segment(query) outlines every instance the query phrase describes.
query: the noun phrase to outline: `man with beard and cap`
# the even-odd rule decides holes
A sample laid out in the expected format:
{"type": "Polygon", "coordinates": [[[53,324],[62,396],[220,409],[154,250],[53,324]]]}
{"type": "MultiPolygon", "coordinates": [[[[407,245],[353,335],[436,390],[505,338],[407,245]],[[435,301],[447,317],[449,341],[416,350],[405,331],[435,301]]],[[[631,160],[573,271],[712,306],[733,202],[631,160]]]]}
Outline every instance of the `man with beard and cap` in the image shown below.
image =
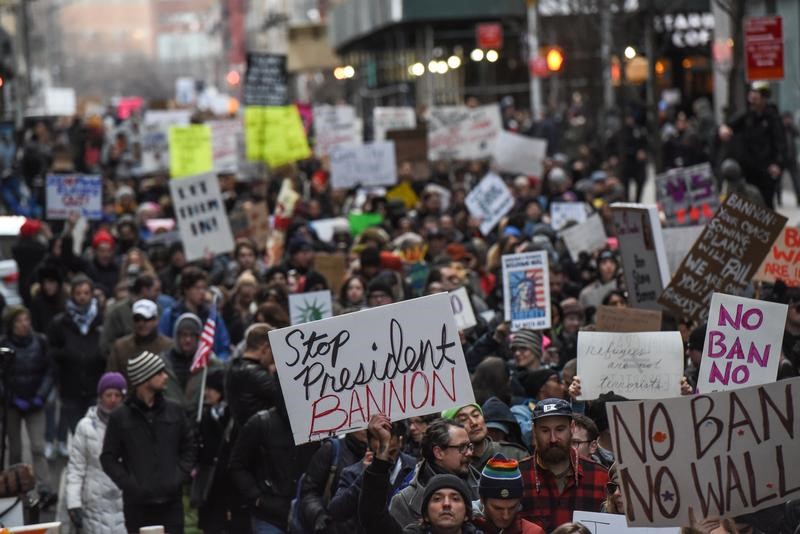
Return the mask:
{"type": "Polygon", "coordinates": [[[488,461],[481,474],[479,490],[480,496],[480,508],[474,521],[477,527],[485,534],[545,534],[541,527],[521,518],[519,513],[521,500],[523,495],[523,484],[518,462],[513,459],[509,459],[499,453],[488,461]]]}
{"type": "Polygon", "coordinates": [[[570,521],[575,510],[598,512],[606,498],[607,470],[599,464],[580,458],[571,445],[573,428],[572,409],[569,403],[562,399],[550,398],[538,402],[533,413],[534,427],[533,431],[534,455],[520,465],[523,476],[524,492],[522,503],[522,517],[536,523],[548,532],[560,525],[570,521]]]}
{"type": "Polygon", "coordinates": [[[498,452],[502,453],[507,457],[521,460],[529,456],[528,450],[520,445],[508,442],[495,442],[489,435],[482,409],[478,404],[473,403],[462,407],[445,410],[441,413],[442,419],[449,420],[455,420],[462,424],[466,430],[473,447],[473,451],[471,459],[472,466],[477,470],[482,469],[488,460],[498,452]]]}
{"type": "Polygon", "coordinates": [[[144,351],[160,354],[170,348],[174,342],[168,337],[158,333],[158,307],[154,301],[147,299],[141,299],[134,302],[131,308],[132,316],[132,333],[121,337],[113,342],[106,366],[106,372],[121,372],[127,380],[127,362],[144,351]]]}

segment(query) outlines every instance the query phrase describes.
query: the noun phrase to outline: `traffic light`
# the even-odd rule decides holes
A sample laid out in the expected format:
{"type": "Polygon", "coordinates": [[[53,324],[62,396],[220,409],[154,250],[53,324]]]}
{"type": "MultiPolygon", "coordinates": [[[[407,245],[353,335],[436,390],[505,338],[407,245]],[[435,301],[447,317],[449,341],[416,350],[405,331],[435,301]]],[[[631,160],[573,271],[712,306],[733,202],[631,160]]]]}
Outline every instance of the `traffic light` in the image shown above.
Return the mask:
{"type": "Polygon", "coordinates": [[[560,71],[563,65],[564,59],[562,50],[558,47],[550,47],[545,55],[548,70],[552,72],[556,72],[560,71]]]}

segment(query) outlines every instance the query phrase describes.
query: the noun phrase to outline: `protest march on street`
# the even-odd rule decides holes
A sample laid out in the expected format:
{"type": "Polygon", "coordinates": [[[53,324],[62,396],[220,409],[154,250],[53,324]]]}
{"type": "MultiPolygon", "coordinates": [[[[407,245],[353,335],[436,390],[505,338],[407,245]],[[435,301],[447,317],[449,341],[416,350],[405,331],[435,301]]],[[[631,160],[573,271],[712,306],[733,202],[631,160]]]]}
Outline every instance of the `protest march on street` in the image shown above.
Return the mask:
{"type": "MultiPolygon", "coordinates": [[[[303,90],[295,55],[228,34],[222,66],[239,51],[221,92],[208,90],[209,80],[174,63],[175,87],[157,98],[122,87],[105,95],[69,88],[49,93],[35,110],[13,91],[5,95],[0,186],[0,391],[3,397],[0,448],[0,530],[55,533],[452,534],[798,534],[800,528],[800,250],[797,128],[780,80],[791,75],[763,67],[775,16],[744,17],[747,42],[730,50],[762,61],[740,66],[726,116],[712,113],[709,93],[693,93],[701,83],[670,87],[665,58],[652,65],[624,40],[640,31],[611,35],[623,57],[609,58],[608,96],[570,78],[572,48],[528,42],[535,24],[516,36],[506,22],[469,22],[470,51],[428,34],[427,59],[402,68],[414,82],[399,95],[380,85],[386,64],[359,63],[361,20],[358,0],[311,3],[343,62],[333,73],[331,92],[303,90]],[[543,52],[529,56],[530,86],[502,84],[507,49],[522,46],[543,52]]],[[[691,48],[712,19],[687,17],[682,28],[675,13],[656,16],[653,34],[691,48]]],[[[547,24],[587,15],[532,1],[527,14],[547,24]]],[[[284,24],[278,15],[257,29],[228,1],[221,21],[257,32],[284,24]]],[[[392,3],[392,21],[427,21],[405,1],[392,3]]],[[[638,8],[600,5],[630,24],[638,8]]],[[[1,74],[19,92],[21,73],[1,74]]],[[[184,42],[158,39],[158,50],[184,42]]],[[[437,11],[432,20],[457,21],[437,11]]]]}

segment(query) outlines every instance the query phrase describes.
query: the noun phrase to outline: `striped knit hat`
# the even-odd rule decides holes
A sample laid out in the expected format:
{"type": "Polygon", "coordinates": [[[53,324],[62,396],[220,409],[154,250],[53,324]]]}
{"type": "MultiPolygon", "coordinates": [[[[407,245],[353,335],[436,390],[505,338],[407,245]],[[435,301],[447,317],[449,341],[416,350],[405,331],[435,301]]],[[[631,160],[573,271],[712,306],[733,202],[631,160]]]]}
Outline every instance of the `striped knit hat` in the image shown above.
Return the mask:
{"type": "Polygon", "coordinates": [[[140,355],[129,360],[127,366],[128,380],[132,389],[144,383],[157,374],[165,369],[165,364],[161,357],[149,351],[143,351],[140,355]]]}
{"type": "Polygon", "coordinates": [[[522,497],[523,491],[523,483],[517,460],[507,458],[501,453],[497,453],[486,464],[481,473],[479,488],[479,495],[484,498],[507,499],[518,499],[522,497]]]}

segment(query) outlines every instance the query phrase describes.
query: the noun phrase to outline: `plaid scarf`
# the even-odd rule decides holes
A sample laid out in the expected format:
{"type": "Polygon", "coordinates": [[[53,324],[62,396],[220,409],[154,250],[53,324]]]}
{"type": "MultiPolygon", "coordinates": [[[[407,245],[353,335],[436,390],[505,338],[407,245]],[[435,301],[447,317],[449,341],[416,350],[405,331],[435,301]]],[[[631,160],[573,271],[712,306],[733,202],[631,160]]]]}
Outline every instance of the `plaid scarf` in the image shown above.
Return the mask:
{"type": "Polygon", "coordinates": [[[82,308],[75,304],[73,300],[68,300],[66,306],[66,311],[74,323],[78,328],[82,335],[87,335],[92,323],[98,315],[98,306],[97,301],[94,297],[89,304],[82,308]]]}

